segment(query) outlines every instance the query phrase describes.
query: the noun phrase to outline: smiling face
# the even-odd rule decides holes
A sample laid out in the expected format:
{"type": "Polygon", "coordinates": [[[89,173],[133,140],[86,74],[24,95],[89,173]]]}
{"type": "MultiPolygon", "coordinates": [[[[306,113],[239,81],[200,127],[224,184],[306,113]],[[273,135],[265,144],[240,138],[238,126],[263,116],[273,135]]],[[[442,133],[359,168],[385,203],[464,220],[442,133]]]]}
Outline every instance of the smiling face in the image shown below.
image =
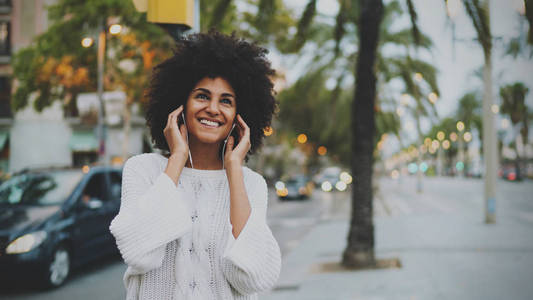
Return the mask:
{"type": "Polygon", "coordinates": [[[206,144],[217,144],[223,141],[228,135],[232,127],[236,114],[236,98],[234,90],[228,82],[224,79],[219,77],[213,78],[205,77],[198,82],[189,95],[186,105],[185,113],[187,128],[191,142],[198,142],[206,144]]]}

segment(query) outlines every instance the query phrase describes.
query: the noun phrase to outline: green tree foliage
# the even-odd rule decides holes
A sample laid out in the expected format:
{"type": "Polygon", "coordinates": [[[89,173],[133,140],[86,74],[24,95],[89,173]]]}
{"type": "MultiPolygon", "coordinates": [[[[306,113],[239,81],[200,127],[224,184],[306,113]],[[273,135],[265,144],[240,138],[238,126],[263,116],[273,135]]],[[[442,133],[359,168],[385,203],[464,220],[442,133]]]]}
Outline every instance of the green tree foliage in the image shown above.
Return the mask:
{"type": "Polygon", "coordinates": [[[521,125],[520,133],[521,132],[524,144],[528,142],[528,131],[531,115],[525,101],[526,96],[529,90],[524,84],[520,82],[506,85],[500,88],[500,96],[502,100],[501,113],[506,114],[510,117],[513,126],[521,125]]]}
{"type": "MultiPolygon", "coordinates": [[[[357,48],[359,44],[357,30],[359,14],[359,1],[339,0],[340,12],[333,18],[316,14],[316,1],[309,1],[306,6],[298,23],[296,33],[288,38],[286,44],[278,48],[287,53],[299,52],[308,54],[301,57],[311,57],[308,63],[307,73],[289,88],[279,93],[281,121],[291,127],[286,129],[301,132],[305,129],[311,141],[317,145],[325,145],[328,149],[328,153],[339,157],[339,162],[349,166],[351,150],[349,146],[351,139],[349,124],[352,116],[348,113],[353,97],[355,81],[347,81],[355,77],[355,64],[358,53],[357,48]],[[313,111],[318,111],[320,115],[309,118],[313,111]],[[341,131],[342,124],[346,124],[346,131],[341,131]],[[308,126],[309,122],[318,124],[308,126]],[[341,146],[335,145],[340,140],[341,146]]],[[[386,5],[379,35],[377,68],[380,85],[376,107],[376,137],[386,133],[399,134],[399,117],[394,113],[397,100],[385,93],[384,89],[387,83],[393,80],[400,80],[404,85],[404,91],[417,96],[421,115],[436,116],[433,104],[426,98],[429,92],[439,93],[436,81],[436,70],[430,63],[410,57],[412,50],[417,48],[430,49],[432,45],[430,38],[423,34],[416,25],[416,15],[412,20],[413,27],[391,32],[392,22],[410,10],[409,6],[403,9],[399,1],[391,1],[386,5]],[[402,50],[385,57],[383,48],[392,45],[402,50]],[[423,82],[416,82],[413,78],[414,73],[422,73],[423,82]]],[[[379,140],[375,138],[374,145],[379,140]]]]}
{"type": "Polygon", "coordinates": [[[482,135],[482,105],[481,101],[480,96],[477,92],[469,92],[464,95],[459,101],[459,105],[456,114],[457,120],[462,121],[465,125],[465,131],[470,131],[475,127],[482,135]]]}
{"type": "Polygon", "coordinates": [[[127,93],[129,103],[141,100],[147,74],[153,65],[170,55],[171,40],[160,28],[145,21],[145,16],[134,9],[132,0],[98,0],[92,1],[70,0],[61,0],[48,8],[48,14],[51,24],[47,31],[38,36],[30,46],[21,50],[13,56],[13,76],[16,82],[14,94],[12,98],[12,109],[17,110],[26,106],[31,94],[37,95],[34,104],[36,110],[40,111],[56,100],[61,100],[69,112],[76,108],[74,102],[78,93],[85,92],[92,92],[96,90],[96,44],[88,48],[81,47],[81,40],[89,35],[96,40],[100,24],[114,19],[125,28],[125,32],[117,36],[109,36],[104,86],[107,90],[121,88],[127,93]],[[131,66],[127,72],[119,67],[119,63],[128,59],[131,66]]]}

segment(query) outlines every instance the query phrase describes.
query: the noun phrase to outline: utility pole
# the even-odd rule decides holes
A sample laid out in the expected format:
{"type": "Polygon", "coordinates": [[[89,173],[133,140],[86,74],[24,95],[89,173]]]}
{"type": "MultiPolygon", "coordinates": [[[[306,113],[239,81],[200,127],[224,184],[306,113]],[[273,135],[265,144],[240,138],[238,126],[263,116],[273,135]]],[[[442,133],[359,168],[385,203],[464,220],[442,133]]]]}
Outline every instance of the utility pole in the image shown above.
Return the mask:
{"type": "Polygon", "coordinates": [[[98,129],[99,151],[99,162],[105,165],[109,164],[108,153],[106,146],[106,136],[107,132],[105,116],[105,108],[103,96],[104,84],[103,86],[104,70],[105,57],[106,39],[106,23],[105,25],[106,19],[102,18],[99,25],[98,45],[97,56],[97,94],[100,106],[98,113],[98,129]]]}

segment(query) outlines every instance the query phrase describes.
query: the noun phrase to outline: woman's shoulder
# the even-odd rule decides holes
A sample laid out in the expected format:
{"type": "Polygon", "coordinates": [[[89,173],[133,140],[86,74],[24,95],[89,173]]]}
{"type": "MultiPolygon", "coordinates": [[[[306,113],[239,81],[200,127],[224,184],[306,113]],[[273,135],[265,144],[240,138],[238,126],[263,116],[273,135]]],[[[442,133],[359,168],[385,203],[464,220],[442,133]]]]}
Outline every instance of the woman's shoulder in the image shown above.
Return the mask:
{"type": "Polygon", "coordinates": [[[246,166],[243,166],[243,175],[246,181],[252,182],[257,184],[261,184],[265,183],[266,185],[266,182],[263,176],[262,175],[246,166]]]}
{"type": "Polygon", "coordinates": [[[124,168],[139,169],[145,172],[151,170],[155,171],[160,170],[164,162],[168,158],[166,158],[160,154],[156,153],[141,153],[143,154],[138,154],[131,157],[124,163],[124,168]]]}

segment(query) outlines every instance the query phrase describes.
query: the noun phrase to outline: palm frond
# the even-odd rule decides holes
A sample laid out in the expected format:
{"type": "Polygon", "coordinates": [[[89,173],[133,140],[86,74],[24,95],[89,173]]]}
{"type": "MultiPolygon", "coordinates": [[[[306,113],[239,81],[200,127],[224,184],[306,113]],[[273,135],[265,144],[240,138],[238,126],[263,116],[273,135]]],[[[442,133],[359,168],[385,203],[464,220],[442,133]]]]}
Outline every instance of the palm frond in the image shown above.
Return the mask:
{"type": "Polygon", "coordinates": [[[528,21],[529,25],[528,38],[528,42],[529,44],[533,44],[533,0],[525,0],[525,15],[528,21]]]}
{"type": "Polygon", "coordinates": [[[417,22],[417,14],[412,0],[406,0],[409,14],[411,22],[412,27],[411,28],[412,33],[415,45],[419,46],[421,37],[420,36],[420,31],[417,22]]]}
{"type": "Polygon", "coordinates": [[[310,0],[307,4],[301,18],[298,23],[296,36],[295,41],[297,48],[301,48],[305,42],[307,38],[309,29],[311,25],[313,19],[316,14],[316,4],[317,0],[310,0]]]}
{"type": "Polygon", "coordinates": [[[220,0],[216,5],[216,6],[211,17],[209,24],[209,28],[217,28],[221,23],[229,8],[232,1],[233,0],[220,0]]]}
{"type": "Polygon", "coordinates": [[[340,44],[343,37],[346,32],[345,27],[344,29],[345,24],[347,21],[347,14],[349,9],[350,3],[348,0],[339,0],[340,4],[339,12],[338,13],[336,18],[336,22],[334,30],[334,34],[335,46],[334,50],[335,56],[339,56],[340,52],[340,44]]]}

